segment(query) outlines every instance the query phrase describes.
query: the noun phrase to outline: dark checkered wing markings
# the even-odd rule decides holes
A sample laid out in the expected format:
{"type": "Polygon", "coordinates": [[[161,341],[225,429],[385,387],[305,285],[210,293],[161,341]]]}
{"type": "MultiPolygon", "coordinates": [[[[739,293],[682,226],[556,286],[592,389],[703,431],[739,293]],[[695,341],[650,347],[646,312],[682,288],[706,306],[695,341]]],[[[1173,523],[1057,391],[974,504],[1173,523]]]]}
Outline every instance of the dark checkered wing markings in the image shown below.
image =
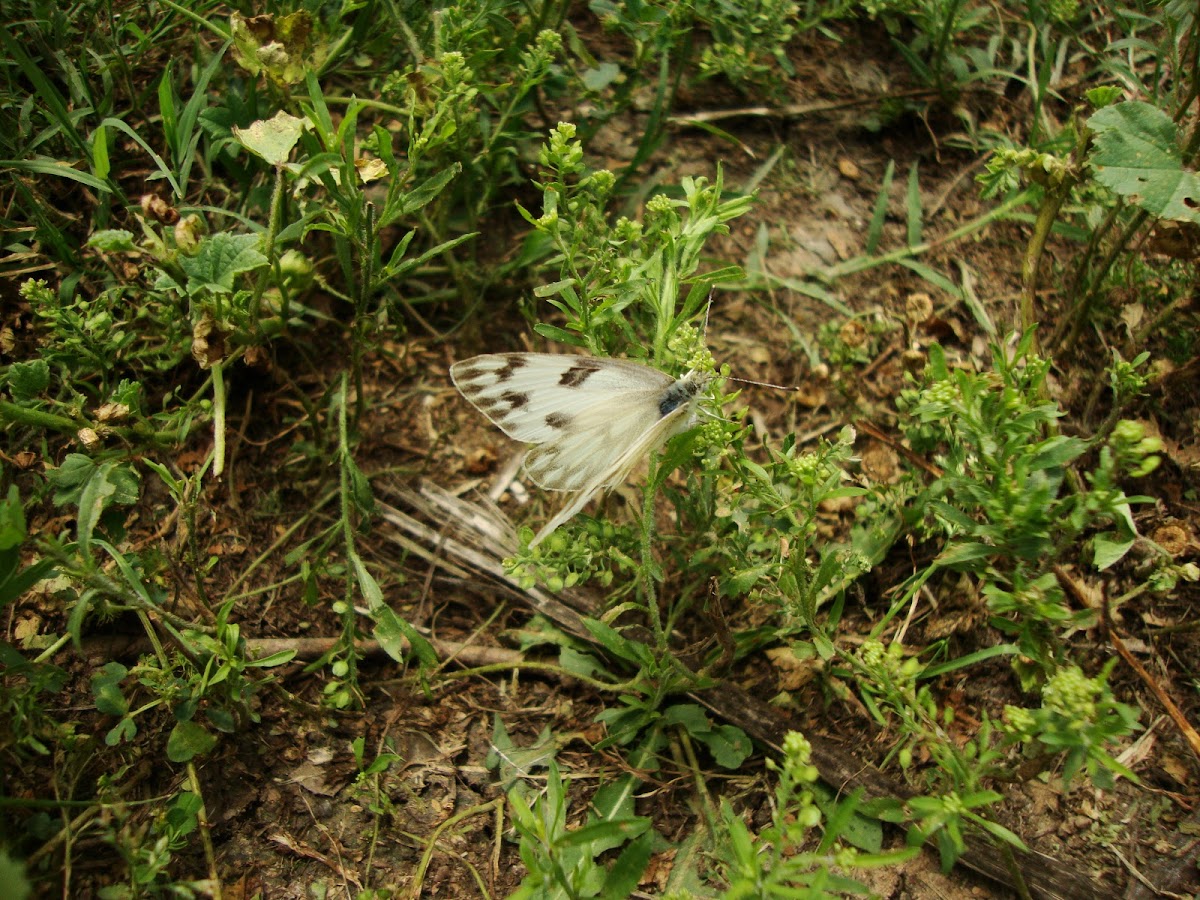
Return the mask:
{"type": "Polygon", "coordinates": [[[574,418],[594,407],[613,403],[612,410],[619,410],[625,396],[652,389],[664,391],[675,381],[669,375],[647,366],[630,361],[550,354],[513,353],[483,355],[455,363],[450,370],[452,379],[462,395],[511,438],[529,443],[540,444],[558,440],[572,431],[574,418]]]}

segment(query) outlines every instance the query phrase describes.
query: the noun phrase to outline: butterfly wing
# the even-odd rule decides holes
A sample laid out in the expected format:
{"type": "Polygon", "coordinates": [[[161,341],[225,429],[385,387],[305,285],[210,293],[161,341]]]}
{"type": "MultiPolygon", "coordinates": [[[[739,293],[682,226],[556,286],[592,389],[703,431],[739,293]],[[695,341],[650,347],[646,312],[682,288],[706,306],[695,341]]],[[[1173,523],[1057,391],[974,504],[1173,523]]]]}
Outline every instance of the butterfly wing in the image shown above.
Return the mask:
{"type": "Polygon", "coordinates": [[[638,460],[688,424],[704,382],[690,376],[677,380],[656,369],[631,361],[551,354],[513,353],[482,355],[453,364],[450,371],[456,387],[479,410],[510,437],[537,445],[526,455],[525,466],[533,482],[546,489],[579,492],[540,532],[529,545],[533,547],[575,514],[598,492],[623,480],[638,460]]]}
{"type": "MultiPolygon", "coordinates": [[[[578,492],[535,536],[530,543],[531,548],[538,545],[561,525],[578,513],[596,494],[624,480],[632,468],[649,453],[686,428],[691,420],[698,390],[688,401],[662,416],[658,416],[660,392],[654,399],[655,421],[635,436],[631,442],[616,445],[619,452],[608,463],[606,468],[590,467],[587,480],[578,488],[578,492]]],[[[526,464],[529,469],[529,459],[544,448],[537,447],[529,453],[526,464]]]]}
{"type": "MultiPolygon", "coordinates": [[[[577,430],[572,421],[597,407],[608,406],[610,415],[615,415],[635,395],[660,393],[675,381],[669,375],[642,364],[621,360],[537,353],[484,354],[452,364],[450,373],[455,386],[481,412],[509,436],[520,441],[537,444],[556,441],[577,430]]],[[[574,489],[539,482],[543,486],[566,490],[574,489]]]]}

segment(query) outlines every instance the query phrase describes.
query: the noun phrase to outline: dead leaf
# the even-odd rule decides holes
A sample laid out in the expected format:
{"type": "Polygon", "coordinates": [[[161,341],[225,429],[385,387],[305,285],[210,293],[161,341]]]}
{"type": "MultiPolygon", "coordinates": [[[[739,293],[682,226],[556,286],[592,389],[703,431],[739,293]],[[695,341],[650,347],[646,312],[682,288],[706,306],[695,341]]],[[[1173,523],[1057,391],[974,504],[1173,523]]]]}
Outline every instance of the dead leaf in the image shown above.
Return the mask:
{"type": "Polygon", "coordinates": [[[777,647],[766,651],[766,655],[778,672],[779,689],[786,691],[796,691],[813,679],[823,665],[817,657],[801,658],[789,647],[777,647]]]}

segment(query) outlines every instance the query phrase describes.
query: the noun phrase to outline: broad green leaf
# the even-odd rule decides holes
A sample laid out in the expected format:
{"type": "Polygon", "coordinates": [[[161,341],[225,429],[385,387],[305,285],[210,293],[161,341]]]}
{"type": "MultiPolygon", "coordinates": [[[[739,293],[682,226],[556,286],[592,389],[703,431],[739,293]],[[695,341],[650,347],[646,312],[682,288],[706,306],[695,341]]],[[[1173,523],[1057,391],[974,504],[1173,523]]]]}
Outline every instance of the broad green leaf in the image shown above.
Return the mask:
{"type": "Polygon", "coordinates": [[[123,716],[128,713],[129,707],[121,689],[121,681],[128,675],[128,669],[119,663],[110,662],[92,676],[91,688],[97,710],[104,715],[123,716]]]}
{"type": "Polygon", "coordinates": [[[188,276],[187,292],[193,295],[203,290],[223,294],[233,292],[235,277],[240,273],[252,271],[268,264],[268,260],[258,249],[261,244],[261,237],[256,234],[241,234],[237,235],[221,232],[203,240],[195,257],[180,256],[180,266],[188,276]]]}
{"type": "Polygon", "coordinates": [[[10,900],[25,900],[31,895],[32,889],[31,884],[26,876],[23,864],[14,859],[4,850],[0,850],[0,884],[5,885],[6,895],[10,900]]]}
{"type": "Polygon", "coordinates": [[[615,82],[621,75],[620,67],[614,63],[600,63],[595,67],[585,70],[581,74],[581,80],[587,89],[594,92],[601,92],[615,82]]]}
{"type": "Polygon", "coordinates": [[[13,362],[7,369],[7,382],[12,394],[13,399],[19,403],[24,403],[44,393],[49,386],[50,380],[49,365],[43,358],[34,360],[13,362]]]}
{"type": "Polygon", "coordinates": [[[1124,539],[1119,537],[1113,531],[1095,535],[1093,542],[1093,564],[1098,570],[1102,571],[1110,567],[1122,559],[1135,543],[1135,539],[1124,539]]]}
{"type": "MultiPolygon", "coordinates": [[[[7,496],[0,504],[0,551],[9,551],[18,546],[24,541],[27,534],[26,524],[18,486],[10,485],[7,496]]],[[[4,584],[15,567],[16,557],[14,553],[12,560],[14,564],[12,567],[0,565],[0,584],[4,584]]]]}
{"type": "Polygon", "coordinates": [[[654,832],[647,830],[641,834],[626,847],[612,866],[604,883],[601,895],[604,900],[622,900],[633,895],[650,860],[654,839],[654,832]]]}
{"type": "Polygon", "coordinates": [[[696,704],[677,704],[667,709],[663,715],[663,722],[668,725],[682,725],[692,736],[699,736],[712,731],[713,725],[701,707],[696,704]]]}
{"type": "Polygon", "coordinates": [[[1130,202],[1161,218],[1200,223],[1200,176],[1183,168],[1179,129],[1167,114],[1151,104],[1132,101],[1103,108],[1088,119],[1087,126],[1095,133],[1094,146],[1088,158],[1100,182],[1130,202]]]}
{"type": "Polygon", "coordinates": [[[186,721],[176,723],[170,734],[167,745],[167,755],[170,760],[177,763],[187,762],[197,756],[209,752],[217,743],[217,737],[196,722],[186,721]]]}
{"type": "Polygon", "coordinates": [[[85,554],[88,550],[93,532],[102,512],[116,491],[116,487],[107,477],[116,464],[112,461],[108,461],[99,467],[84,485],[79,499],[77,521],[77,535],[80,547],[85,554]]]}
{"type": "Polygon", "coordinates": [[[731,725],[719,725],[707,733],[693,735],[707,746],[717,764],[728,770],[737,770],[753,752],[753,746],[748,736],[738,727],[731,725]]]}

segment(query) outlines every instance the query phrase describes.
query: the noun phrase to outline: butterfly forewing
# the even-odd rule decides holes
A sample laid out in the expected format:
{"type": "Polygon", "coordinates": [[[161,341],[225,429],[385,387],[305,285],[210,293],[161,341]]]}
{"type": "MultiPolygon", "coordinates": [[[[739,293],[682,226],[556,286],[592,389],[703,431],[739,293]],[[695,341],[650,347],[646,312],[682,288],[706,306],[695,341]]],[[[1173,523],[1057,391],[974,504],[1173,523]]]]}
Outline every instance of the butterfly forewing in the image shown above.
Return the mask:
{"type": "Polygon", "coordinates": [[[665,390],[675,379],[650,367],[621,360],[533,353],[484,354],[455,364],[449,369],[455,385],[466,398],[509,436],[524,442],[541,443],[559,438],[569,428],[570,417],[597,405],[616,402],[618,395],[652,389],[665,390]]]}

